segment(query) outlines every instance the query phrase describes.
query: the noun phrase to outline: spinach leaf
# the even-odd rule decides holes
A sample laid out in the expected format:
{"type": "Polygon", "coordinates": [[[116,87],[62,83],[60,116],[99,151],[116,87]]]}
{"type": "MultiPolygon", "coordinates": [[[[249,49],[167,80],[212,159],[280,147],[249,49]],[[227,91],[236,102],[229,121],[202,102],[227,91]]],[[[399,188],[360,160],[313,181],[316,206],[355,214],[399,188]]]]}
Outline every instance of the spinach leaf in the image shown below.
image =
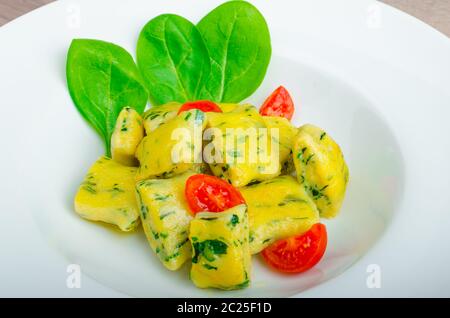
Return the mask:
{"type": "Polygon", "coordinates": [[[210,70],[210,61],[207,49],[200,34],[195,25],[181,16],[170,14],[163,14],[149,21],[142,30],[139,37],[137,47],[137,62],[143,76],[150,95],[150,100],[153,106],[175,101],[180,103],[206,98],[202,95],[210,70]]]}
{"type": "Polygon", "coordinates": [[[207,46],[211,60],[211,74],[205,89],[211,95],[211,99],[217,102],[239,102],[252,94],[259,86],[263,80],[271,57],[271,43],[269,29],[263,16],[253,5],[244,1],[229,1],[217,7],[202,19],[197,26],[207,46]]]}
{"type": "Polygon", "coordinates": [[[68,52],[66,69],[67,83],[71,97],[81,115],[88,121],[103,138],[106,146],[106,154],[110,157],[110,140],[119,113],[123,107],[130,106],[140,113],[144,110],[148,99],[148,95],[137,68],[131,56],[126,50],[114,44],[97,40],[83,39],[73,39],[68,52]]]}

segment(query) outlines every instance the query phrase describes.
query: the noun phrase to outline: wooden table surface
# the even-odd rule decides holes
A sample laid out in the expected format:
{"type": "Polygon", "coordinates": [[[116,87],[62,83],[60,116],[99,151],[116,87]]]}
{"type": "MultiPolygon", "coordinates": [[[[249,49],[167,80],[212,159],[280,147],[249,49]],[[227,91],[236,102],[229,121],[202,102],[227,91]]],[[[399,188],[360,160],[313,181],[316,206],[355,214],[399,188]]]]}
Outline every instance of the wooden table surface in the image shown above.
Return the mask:
{"type": "MultiPolygon", "coordinates": [[[[429,24],[443,33],[450,37],[450,0],[380,0],[383,2],[389,4],[418,18],[429,24]]],[[[0,26],[21,15],[45,4],[55,1],[53,0],[0,0],[0,26]]]]}

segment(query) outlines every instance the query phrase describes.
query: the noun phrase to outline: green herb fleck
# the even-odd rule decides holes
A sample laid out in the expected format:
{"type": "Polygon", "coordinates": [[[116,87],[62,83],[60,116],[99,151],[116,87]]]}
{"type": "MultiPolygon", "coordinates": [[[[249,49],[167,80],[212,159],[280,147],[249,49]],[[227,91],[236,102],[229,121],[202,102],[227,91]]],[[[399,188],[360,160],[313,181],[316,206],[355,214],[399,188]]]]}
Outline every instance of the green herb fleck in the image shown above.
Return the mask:
{"type": "Polygon", "coordinates": [[[306,166],[309,162],[314,156],[314,154],[310,154],[312,155],[309,155],[305,162],[305,164],[306,166]]]}
{"type": "Polygon", "coordinates": [[[250,281],[248,279],[246,280],[242,283],[235,286],[236,289],[241,289],[245,288],[249,286],[250,281]]]}
{"type": "Polygon", "coordinates": [[[106,191],[109,192],[113,195],[111,196],[114,197],[118,194],[120,193],[124,193],[125,191],[119,187],[118,183],[114,184],[112,188],[106,191]]]}
{"type": "Polygon", "coordinates": [[[309,191],[313,197],[314,200],[317,200],[322,198],[323,197],[327,198],[328,200],[328,197],[323,193],[324,191],[328,186],[329,185],[325,185],[325,186],[319,189],[318,190],[317,186],[309,186],[308,191],[309,189],[309,191]]]}
{"type": "Polygon", "coordinates": [[[203,264],[203,267],[209,270],[217,270],[217,267],[209,265],[210,264],[203,264]]]}
{"type": "Polygon", "coordinates": [[[229,226],[230,224],[233,228],[234,227],[238,224],[239,224],[239,217],[235,214],[233,214],[229,223],[229,226]]]}
{"type": "Polygon", "coordinates": [[[189,240],[187,237],[184,241],[180,242],[176,245],[176,248],[180,248],[188,242],[189,240]]]}
{"type": "Polygon", "coordinates": [[[159,201],[163,201],[167,200],[170,196],[171,198],[171,194],[163,195],[159,194],[155,194],[154,197],[155,200],[159,201]]]}
{"type": "Polygon", "coordinates": [[[184,119],[185,121],[189,120],[190,116],[191,118],[192,113],[190,112],[189,112],[185,115],[184,119]]]}
{"type": "Polygon", "coordinates": [[[81,183],[81,188],[88,192],[92,194],[96,194],[97,193],[96,186],[97,184],[93,181],[91,180],[94,180],[94,177],[90,172],[86,177],[82,184],[81,183]]]}
{"type": "Polygon", "coordinates": [[[159,117],[159,113],[154,113],[156,114],[152,114],[150,117],[149,115],[149,118],[151,121],[159,117]]]}
{"type": "Polygon", "coordinates": [[[207,217],[205,218],[201,218],[202,220],[207,221],[213,221],[218,219],[218,217],[207,217]]]}
{"type": "MultiPolygon", "coordinates": [[[[126,125],[127,123],[127,118],[125,117],[122,122],[121,127],[120,131],[121,130],[123,132],[124,132],[128,130],[126,125]]],[[[129,109],[128,110],[129,112],[129,109]]]]}
{"type": "Polygon", "coordinates": [[[303,147],[299,153],[297,155],[297,159],[299,159],[303,161],[303,156],[304,154],[307,149],[307,147],[303,147]]]}
{"type": "Polygon", "coordinates": [[[202,256],[208,261],[214,261],[217,255],[227,254],[228,245],[220,240],[206,240],[201,242],[195,242],[193,245],[194,251],[194,255],[192,259],[192,263],[197,263],[200,256],[202,256]]]}
{"type": "Polygon", "coordinates": [[[279,204],[278,202],[278,206],[284,206],[290,203],[294,203],[298,202],[305,203],[307,202],[303,199],[299,197],[296,197],[291,195],[287,195],[279,204]]]}
{"type": "Polygon", "coordinates": [[[253,186],[258,184],[262,182],[259,181],[254,179],[250,181],[247,185],[248,186],[253,186]]]}
{"type": "Polygon", "coordinates": [[[148,212],[148,208],[143,202],[142,197],[140,191],[136,191],[137,194],[140,207],[140,210],[142,218],[145,220],[149,211],[148,212]]]}
{"type": "Polygon", "coordinates": [[[180,252],[178,251],[173,254],[168,256],[163,260],[166,262],[170,261],[170,260],[179,256],[180,256],[180,252]]]}
{"type": "Polygon", "coordinates": [[[176,213],[174,212],[176,211],[172,211],[168,212],[164,214],[160,215],[160,220],[162,220],[168,216],[176,213]]]}

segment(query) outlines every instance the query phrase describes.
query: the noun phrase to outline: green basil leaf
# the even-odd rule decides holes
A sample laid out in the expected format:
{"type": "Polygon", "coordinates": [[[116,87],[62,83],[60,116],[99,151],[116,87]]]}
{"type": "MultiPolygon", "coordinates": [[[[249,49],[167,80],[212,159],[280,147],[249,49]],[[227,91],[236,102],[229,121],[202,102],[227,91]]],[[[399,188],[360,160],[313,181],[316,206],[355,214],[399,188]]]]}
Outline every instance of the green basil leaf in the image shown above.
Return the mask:
{"type": "Polygon", "coordinates": [[[142,30],[139,37],[137,47],[137,61],[150,95],[150,100],[153,105],[159,105],[174,101],[182,103],[188,101],[192,101],[204,98],[204,87],[210,71],[210,61],[208,52],[202,38],[195,25],[181,16],[170,14],[163,14],[149,21],[142,30]]]}
{"type": "Polygon", "coordinates": [[[253,5],[244,1],[230,1],[219,6],[202,19],[197,26],[207,46],[211,60],[211,74],[206,89],[212,96],[212,100],[219,102],[239,102],[252,94],[259,86],[263,80],[271,57],[271,43],[269,29],[263,16],[253,5]]]}
{"type": "Polygon", "coordinates": [[[103,138],[106,146],[106,154],[110,157],[110,141],[117,117],[123,107],[128,106],[133,108],[140,113],[144,110],[148,99],[148,95],[138,70],[130,54],[124,49],[114,44],[98,40],[82,39],[74,39],[68,51],[66,70],[67,82],[70,94],[78,110],[103,138]]]}

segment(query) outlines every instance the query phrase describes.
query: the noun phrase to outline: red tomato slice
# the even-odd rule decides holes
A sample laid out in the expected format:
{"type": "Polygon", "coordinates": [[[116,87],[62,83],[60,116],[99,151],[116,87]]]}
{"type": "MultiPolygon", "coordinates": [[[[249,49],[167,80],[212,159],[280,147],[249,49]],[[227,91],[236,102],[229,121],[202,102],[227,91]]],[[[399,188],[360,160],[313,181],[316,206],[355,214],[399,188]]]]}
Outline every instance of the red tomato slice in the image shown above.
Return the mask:
{"type": "Polygon", "coordinates": [[[269,116],[284,117],[291,121],[294,111],[294,104],[288,91],[282,86],[280,86],[267,98],[263,104],[260,109],[260,114],[264,116],[269,116]]]}
{"type": "Polygon", "coordinates": [[[278,241],[269,246],[262,251],[262,255],[267,263],[279,271],[289,273],[301,273],[311,268],[318,263],[323,256],[327,245],[327,234],[325,225],[318,223],[313,225],[310,230],[303,234],[278,241]]]}
{"type": "Polygon", "coordinates": [[[184,111],[190,110],[193,109],[198,109],[204,112],[222,112],[222,111],[218,105],[213,102],[205,100],[201,100],[203,101],[188,102],[184,103],[179,110],[178,113],[179,114],[184,111]]]}
{"type": "Polygon", "coordinates": [[[227,182],[217,177],[201,174],[196,174],[187,179],[185,189],[185,196],[189,206],[194,214],[201,211],[220,212],[233,207],[237,205],[245,203],[245,201],[239,191],[227,182]]]}

